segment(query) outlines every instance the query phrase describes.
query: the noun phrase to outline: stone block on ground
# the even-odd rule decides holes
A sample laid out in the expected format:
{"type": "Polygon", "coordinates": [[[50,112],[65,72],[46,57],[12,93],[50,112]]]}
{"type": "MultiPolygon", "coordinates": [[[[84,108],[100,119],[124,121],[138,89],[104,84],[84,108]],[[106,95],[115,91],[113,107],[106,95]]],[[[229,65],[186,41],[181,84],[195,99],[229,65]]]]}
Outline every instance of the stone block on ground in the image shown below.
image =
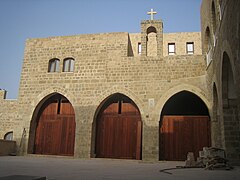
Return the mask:
{"type": "Polygon", "coordinates": [[[12,176],[8,176],[0,177],[0,180],[46,180],[46,177],[40,177],[34,176],[20,175],[10,175],[12,176]]]}

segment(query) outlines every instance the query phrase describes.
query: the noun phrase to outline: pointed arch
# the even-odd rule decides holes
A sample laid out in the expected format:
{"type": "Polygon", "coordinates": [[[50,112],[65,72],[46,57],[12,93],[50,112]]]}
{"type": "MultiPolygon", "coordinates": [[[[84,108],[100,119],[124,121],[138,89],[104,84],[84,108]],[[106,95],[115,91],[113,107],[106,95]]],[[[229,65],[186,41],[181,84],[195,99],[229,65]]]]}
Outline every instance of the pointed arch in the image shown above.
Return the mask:
{"type": "MultiPolygon", "coordinates": [[[[240,146],[239,128],[239,124],[238,107],[239,106],[238,101],[238,97],[239,95],[237,91],[236,78],[234,69],[233,58],[232,54],[227,54],[232,51],[228,49],[228,51],[224,51],[222,57],[221,85],[222,95],[222,105],[223,119],[222,124],[223,140],[224,148],[226,148],[226,153],[228,158],[233,159],[238,158],[239,154],[239,153],[236,148],[240,146]]],[[[225,46],[226,49],[229,46],[225,46]]]]}
{"type": "Polygon", "coordinates": [[[173,96],[175,94],[182,91],[188,91],[195,94],[197,96],[202,100],[208,109],[208,112],[212,105],[205,95],[206,93],[201,89],[195,86],[188,84],[183,84],[185,83],[178,85],[174,87],[173,87],[164,93],[159,100],[157,104],[155,109],[159,112],[159,117],[160,117],[163,107],[169,98],[173,96]]]}
{"type": "Polygon", "coordinates": [[[107,98],[105,97],[110,97],[111,95],[116,94],[118,93],[123,94],[128,97],[136,104],[139,109],[141,115],[143,115],[145,114],[144,107],[144,102],[139,98],[137,94],[136,94],[132,91],[124,86],[125,85],[118,85],[114,86],[109,87],[111,88],[106,88],[106,90],[101,93],[101,96],[95,98],[97,99],[93,102],[91,102],[99,107],[99,104],[102,104],[107,98]]]}
{"type": "Polygon", "coordinates": [[[94,142],[92,144],[94,151],[95,157],[106,158],[141,159],[141,138],[142,124],[140,112],[136,104],[128,97],[120,93],[115,93],[104,99],[97,109],[95,115],[95,119],[93,125],[93,137],[95,137],[94,142]]]}
{"type": "Polygon", "coordinates": [[[160,153],[159,155],[161,160],[185,160],[188,152],[193,152],[195,157],[197,157],[199,152],[203,147],[207,147],[211,145],[210,138],[210,121],[208,109],[204,102],[195,94],[191,92],[187,91],[180,91],[175,94],[168,99],[164,105],[163,108],[160,119],[160,131],[159,135],[160,143],[160,153]]]}
{"type": "Polygon", "coordinates": [[[222,61],[222,97],[223,107],[228,107],[229,103],[230,100],[237,99],[237,93],[236,88],[237,90],[236,84],[236,80],[235,80],[233,71],[229,56],[228,55],[226,52],[223,52],[222,61]]]}
{"type": "Polygon", "coordinates": [[[45,97],[39,102],[34,111],[30,125],[29,139],[28,146],[28,153],[44,154],[55,155],[68,155],[72,156],[74,154],[75,132],[75,125],[76,127],[75,118],[75,114],[74,109],[72,105],[66,97],[58,93],[51,93],[45,97]]]}

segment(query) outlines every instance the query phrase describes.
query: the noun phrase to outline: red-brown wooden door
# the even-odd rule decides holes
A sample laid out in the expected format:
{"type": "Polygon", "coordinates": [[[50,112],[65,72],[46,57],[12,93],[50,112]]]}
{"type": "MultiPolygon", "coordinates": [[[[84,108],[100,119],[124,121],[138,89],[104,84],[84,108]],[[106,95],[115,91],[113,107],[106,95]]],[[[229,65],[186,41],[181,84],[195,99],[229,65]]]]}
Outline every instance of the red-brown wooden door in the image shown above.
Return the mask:
{"type": "Polygon", "coordinates": [[[129,103],[113,103],[107,107],[100,115],[98,119],[97,126],[97,132],[96,153],[97,157],[106,158],[110,158],[133,159],[141,159],[141,126],[142,126],[139,112],[135,106],[129,103]]]}
{"type": "Polygon", "coordinates": [[[164,116],[162,120],[162,124],[160,130],[160,158],[164,160],[186,160],[187,154],[189,152],[193,152],[196,159],[199,155],[199,151],[206,147],[210,146],[210,124],[208,116],[164,116]]]}
{"type": "Polygon", "coordinates": [[[75,117],[73,108],[71,104],[67,101],[57,101],[51,102],[46,103],[40,112],[39,117],[38,125],[36,130],[35,145],[35,154],[61,155],[72,156],[74,153],[75,131],[75,117]]]}

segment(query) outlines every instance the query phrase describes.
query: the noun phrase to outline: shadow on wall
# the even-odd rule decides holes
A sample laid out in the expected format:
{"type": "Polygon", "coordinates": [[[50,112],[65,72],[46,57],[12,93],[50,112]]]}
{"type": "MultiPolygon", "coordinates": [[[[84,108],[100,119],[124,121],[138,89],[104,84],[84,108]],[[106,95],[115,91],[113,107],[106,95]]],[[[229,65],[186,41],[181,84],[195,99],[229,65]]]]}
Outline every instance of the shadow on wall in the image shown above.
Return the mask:
{"type": "Polygon", "coordinates": [[[6,140],[1,140],[0,138],[0,156],[15,155],[16,153],[16,141],[6,140]]]}
{"type": "Polygon", "coordinates": [[[211,143],[210,142],[210,122],[208,116],[164,116],[163,118],[162,125],[160,125],[160,160],[166,160],[181,161],[186,160],[188,152],[193,152],[196,159],[199,155],[199,151],[203,149],[203,147],[209,147],[211,143]]]}

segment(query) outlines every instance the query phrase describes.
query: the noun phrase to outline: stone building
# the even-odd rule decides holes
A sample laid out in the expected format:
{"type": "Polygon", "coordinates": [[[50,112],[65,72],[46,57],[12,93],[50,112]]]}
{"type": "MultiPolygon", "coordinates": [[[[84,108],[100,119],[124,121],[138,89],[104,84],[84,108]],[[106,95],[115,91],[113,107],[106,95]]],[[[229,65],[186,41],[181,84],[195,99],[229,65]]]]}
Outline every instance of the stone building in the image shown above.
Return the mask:
{"type": "Polygon", "coordinates": [[[213,146],[222,147],[226,149],[227,157],[234,160],[240,160],[240,80],[240,14],[240,2],[236,0],[214,0],[216,1],[203,0],[201,10],[201,24],[202,44],[203,54],[206,54],[207,67],[206,70],[206,79],[208,90],[211,94],[212,109],[211,112],[212,130],[212,140],[213,146]]]}
{"type": "Polygon", "coordinates": [[[206,146],[214,146],[226,148],[228,158],[239,159],[239,76],[239,2],[230,1],[213,1],[203,0],[201,11],[202,16],[202,32],[163,33],[163,22],[159,20],[145,20],[141,22],[141,33],[132,34],[124,32],[118,33],[91,34],[61,37],[53,37],[37,39],[28,39],[26,42],[18,100],[5,100],[5,91],[0,90],[0,122],[0,137],[17,141],[17,154],[23,154],[66,155],[78,158],[112,158],[154,160],[185,160],[187,152],[192,151],[197,156],[199,150],[206,146]]]}

